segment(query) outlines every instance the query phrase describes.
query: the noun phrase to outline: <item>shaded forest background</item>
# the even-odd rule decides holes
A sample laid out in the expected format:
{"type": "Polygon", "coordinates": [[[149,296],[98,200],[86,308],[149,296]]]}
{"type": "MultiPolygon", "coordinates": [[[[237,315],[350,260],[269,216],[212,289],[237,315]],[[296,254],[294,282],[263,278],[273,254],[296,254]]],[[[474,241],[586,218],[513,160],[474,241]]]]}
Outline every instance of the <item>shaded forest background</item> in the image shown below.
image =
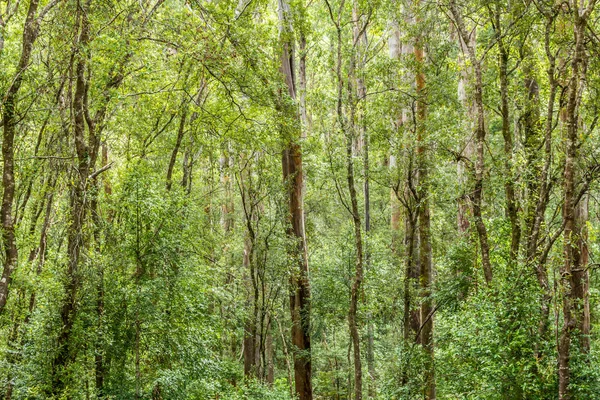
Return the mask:
{"type": "Polygon", "coordinates": [[[600,62],[599,14],[595,0],[230,0],[0,0],[0,79],[2,142],[0,325],[0,396],[6,399],[539,399],[600,399],[598,241],[600,62]]]}

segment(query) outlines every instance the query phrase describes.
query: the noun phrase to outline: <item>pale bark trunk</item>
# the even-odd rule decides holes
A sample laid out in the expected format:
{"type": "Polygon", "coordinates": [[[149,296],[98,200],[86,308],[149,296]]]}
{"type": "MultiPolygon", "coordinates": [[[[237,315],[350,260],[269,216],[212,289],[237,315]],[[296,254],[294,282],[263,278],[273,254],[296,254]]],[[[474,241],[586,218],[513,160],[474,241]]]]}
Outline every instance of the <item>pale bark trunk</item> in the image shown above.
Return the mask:
{"type": "MultiPolygon", "coordinates": [[[[470,221],[471,217],[469,196],[465,189],[468,188],[468,172],[469,166],[465,160],[471,161],[474,152],[472,135],[468,135],[464,141],[460,143],[459,154],[457,162],[457,180],[461,191],[457,199],[457,228],[462,237],[468,235],[470,228],[470,221]]],[[[469,78],[472,74],[472,68],[467,65],[464,55],[467,53],[467,44],[463,41],[462,37],[458,34],[458,40],[461,50],[459,54],[459,62],[463,68],[459,79],[457,91],[459,100],[467,112],[468,118],[469,129],[472,129],[472,124],[474,109],[472,102],[467,98],[466,89],[469,78]]],[[[476,30],[472,31],[469,36],[469,45],[474,47],[476,40],[476,30]]]]}
{"type": "Polygon", "coordinates": [[[475,128],[475,152],[476,158],[475,163],[474,186],[472,194],[473,214],[477,233],[479,238],[483,270],[485,279],[489,286],[492,282],[492,271],[489,253],[490,252],[487,231],[483,218],[482,211],[483,185],[485,170],[484,150],[486,130],[485,129],[485,113],[483,99],[483,74],[481,62],[477,57],[475,46],[470,44],[470,36],[465,26],[462,15],[455,1],[452,0],[449,5],[450,11],[454,20],[457,30],[466,47],[473,69],[475,79],[474,88],[474,101],[476,121],[475,128]]]}
{"type": "MultiPolygon", "coordinates": [[[[283,177],[287,190],[287,196],[289,208],[287,234],[294,243],[289,249],[290,260],[297,260],[291,265],[290,286],[290,308],[292,323],[292,343],[294,347],[294,369],[296,394],[300,400],[312,400],[311,364],[310,321],[310,292],[308,260],[304,222],[302,152],[299,141],[301,134],[300,118],[296,107],[291,107],[281,98],[279,107],[284,116],[296,120],[293,129],[282,129],[282,135],[285,143],[282,155],[282,165],[283,177]]],[[[296,102],[296,90],[294,76],[294,58],[293,41],[282,36],[281,70],[288,93],[286,95],[296,102]]],[[[289,7],[284,0],[279,0],[279,19],[281,32],[285,35],[291,33],[291,25],[289,19],[289,7]]]]}

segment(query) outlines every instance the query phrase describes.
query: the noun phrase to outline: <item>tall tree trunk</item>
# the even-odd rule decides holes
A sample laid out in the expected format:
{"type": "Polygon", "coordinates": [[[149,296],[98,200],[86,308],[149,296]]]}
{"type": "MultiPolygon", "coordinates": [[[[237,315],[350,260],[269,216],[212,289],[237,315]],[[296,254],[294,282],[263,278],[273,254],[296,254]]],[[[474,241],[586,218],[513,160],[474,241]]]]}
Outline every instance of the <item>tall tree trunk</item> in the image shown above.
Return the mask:
{"type": "MultiPolygon", "coordinates": [[[[258,329],[260,303],[260,298],[258,282],[257,259],[255,255],[257,240],[256,232],[257,210],[258,206],[256,193],[253,187],[252,157],[244,162],[245,167],[239,174],[239,183],[242,207],[244,218],[245,229],[243,264],[244,268],[244,282],[246,294],[246,308],[247,312],[244,324],[243,354],[244,358],[244,375],[248,378],[260,378],[260,333],[258,329]]],[[[223,223],[227,226],[228,222],[223,223]]]]}
{"type": "Polygon", "coordinates": [[[68,259],[65,289],[65,298],[61,310],[61,327],[58,340],[58,349],[52,364],[52,390],[55,395],[62,395],[63,389],[68,386],[67,377],[64,371],[72,356],[69,348],[71,333],[74,323],[77,305],[77,293],[80,282],[79,261],[83,246],[83,231],[86,209],[86,191],[87,181],[90,171],[91,159],[96,157],[93,153],[95,147],[95,136],[92,130],[90,134],[90,142],[86,144],[85,121],[87,90],[88,86],[85,77],[88,56],[85,52],[89,41],[90,29],[87,15],[91,1],[87,0],[79,9],[80,28],[78,42],[75,91],[73,102],[73,114],[74,118],[73,129],[77,158],[78,162],[70,195],[70,219],[68,229],[68,259]]]}
{"type": "Polygon", "coordinates": [[[501,12],[499,3],[497,3],[494,15],[494,27],[498,49],[498,53],[501,105],[500,109],[502,124],[502,133],[504,140],[504,161],[505,177],[506,213],[510,222],[511,228],[510,263],[515,263],[518,257],[520,245],[521,229],[519,218],[519,208],[515,193],[513,166],[513,135],[510,126],[509,103],[509,95],[508,91],[509,87],[508,67],[509,51],[504,42],[501,24],[501,12]]]}
{"type": "Polygon", "coordinates": [[[355,245],[356,249],[355,272],[351,289],[350,300],[350,305],[348,315],[348,320],[353,349],[353,359],[355,372],[354,376],[355,400],[362,400],[362,367],[360,351],[360,338],[357,319],[358,305],[359,298],[363,276],[363,251],[361,225],[354,174],[353,159],[353,135],[347,132],[346,137],[347,180],[349,189],[351,205],[352,218],[354,226],[355,245]]]}
{"type": "MultiPolygon", "coordinates": [[[[419,182],[418,191],[418,213],[420,248],[420,275],[419,279],[423,298],[420,311],[421,331],[421,343],[427,356],[425,364],[424,378],[425,384],[423,397],[427,400],[433,400],[436,396],[434,367],[433,336],[433,316],[434,310],[432,304],[431,288],[432,280],[432,254],[430,224],[428,168],[425,143],[427,110],[426,105],[426,86],[424,70],[424,50],[421,36],[417,36],[415,41],[414,52],[416,64],[416,86],[417,102],[416,106],[417,158],[418,178],[419,182]]],[[[419,0],[415,3],[418,7],[419,0]]]]}
{"type": "Polygon", "coordinates": [[[65,374],[68,366],[76,355],[76,351],[71,351],[72,341],[71,335],[78,309],[78,298],[83,276],[80,270],[80,258],[86,244],[84,240],[84,228],[89,207],[88,190],[90,185],[100,174],[108,169],[109,165],[94,171],[100,148],[100,137],[112,91],[120,86],[124,77],[124,67],[129,59],[129,54],[121,60],[103,88],[102,95],[93,118],[89,113],[89,83],[86,78],[90,60],[89,47],[91,30],[88,14],[92,0],[86,0],[85,3],[80,3],[78,9],[78,38],[73,57],[76,61],[75,72],[75,92],[72,105],[73,111],[73,137],[75,146],[76,160],[69,199],[70,212],[67,233],[67,248],[68,258],[66,275],[64,284],[65,296],[62,303],[60,314],[62,324],[58,336],[57,351],[52,360],[52,391],[54,395],[65,395],[64,391],[68,386],[68,374],[65,374]]]}
{"type": "MultiPolygon", "coordinates": [[[[400,220],[402,216],[400,206],[404,207],[404,256],[403,319],[403,338],[407,344],[419,330],[420,324],[420,310],[412,305],[412,295],[418,285],[418,280],[420,272],[418,225],[418,216],[415,199],[416,173],[414,165],[414,148],[411,144],[415,141],[410,135],[410,111],[406,108],[402,108],[395,119],[395,129],[398,136],[402,135],[402,162],[404,166],[401,171],[395,154],[390,155],[390,172],[397,177],[397,182],[392,184],[391,197],[392,211],[391,222],[393,233],[398,232],[400,228],[400,220]]],[[[409,43],[401,43],[401,34],[398,22],[392,21],[393,30],[389,39],[390,58],[407,60],[414,55],[414,47],[409,43]]],[[[393,237],[393,249],[400,257],[399,237],[393,237]]],[[[408,365],[403,365],[402,383],[406,384],[408,377],[408,365]]],[[[411,80],[410,76],[406,74],[401,79],[411,80]]],[[[410,24],[409,17],[405,16],[405,23],[410,24]]],[[[420,334],[416,341],[420,342],[420,334]]]]}
{"type": "MultiPolygon", "coordinates": [[[[103,346],[102,337],[97,337],[95,345],[95,355],[94,359],[95,367],[95,381],[96,395],[98,399],[105,399],[105,380],[107,372],[105,354],[103,346]]],[[[103,332],[104,323],[105,307],[104,265],[100,262],[98,266],[98,281],[96,289],[96,306],[97,328],[98,332],[103,332]]],[[[102,250],[102,240],[106,240],[106,235],[102,235],[101,227],[102,223],[100,213],[98,209],[97,194],[95,194],[92,200],[92,212],[94,227],[95,252],[99,255],[102,250]]],[[[108,147],[106,143],[102,143],[101,164],[102,168],[109,166],[108,157],[108,147]]],[[[109,179],[103,178],[103,189],[106,196],[112,195],[112,189],[109,179]]],[[[93,192],[97,193],[98,189],[98,183],[97,178],[92,180],[94,187],[93,192]]],[[[112,210],[109,210],[107,217],[108,223],[112,222],[112,210]]]]}
{"type": "MultiPolygon", "coordinates": [[[[581,7],[578,1],[572,0],[574,45],[571,67],[572,76],[569,83],[566,113],[567,121],[566,126],[565,161],[563,181],[564,264],[561,270],[561,282],[564,289],[563,300],[563,325],[560,338],[558,351],[559,371],[559,400],[568,400],[572,398],[570,383],[571,370],[570,366],[571,344],[575,332],[580,335],[583,333],[586,319],[585,313],[586,286],[586,269],[583,263],[579,239],[582,233],[582,226],[577,220],[578,196],[576,192],[577,169],[579,141],[578,137],[579,129],[579,106],[581,98],[581,89],[585,76],[586,51],[584,45],[587,22],[589,16],[593,10],[596,1],[591,0],[585,9],[581,7]]],[[[585,350],[584,346],[578,350],[585,350]]]]}
{"type": "MultiPolygon", "coordinates": [[[[355,91],[350,93],[351,107],[355,116],[350,123],[355,126],[348,132],[353,135],[346,140],[359,143],[363,156],[364,181],[363,185],[364,203],[364,213],[365,235],[363,240],[361,233],[361,224],[352,156],[347,154],[348,179],[352,212],[354,214],[355,236],[357,255],[355,276],[352,291],[354,292],[354,284],[357,288],[356,293],[351,293],[351,301],[356,301],[354,308],[354,326],[351,330],[351,335],[356,337],[357,341],[354,345],[355,356],[355,379],[360,378],[360,385],[356,382],[356,399],[362,399],[362,366],[360,362],[360,338],[356,316],[358,309],[358,297],[360,296],[364,270],[369,267],[368,236],[371,228],[370,215],[369,166],[369,136],[366,125],[366,86],[364,78],[364,72],[366,56],[366,50],[368,46],[367,30],[368,22],[363,21],[358,2],[355,0],[353,6],[353,41],[355,45],[355,50],[352,55],[352,60],[355,85],[355,91]]],[[[370,318],[367,320],[367,366],[369,375],[368,388],[368,397],[374,397],[374,379],[375,375],[373,361],[373,331],[370,318]]],[[[349,81],[349,86],[354,83],[349,81]]],[[[353,304],[350,307],[352,313],[353,304]]]]}
{"type": "Polygon", "coordinates": [[[476,228],[480,243],[482,263],[485,280],[488,285],[492,283],[492,271],[489,254],[490,251],[489,246],[486,226],[483,220],[482,211],[483,185],[485,170],[484,150],[486,130],[485,129],[485,113],[483,99],[483,75],[481,62],[477,57],[475,45],[470,45],[470,36],[465,26],[461,12],[458,7],[455,0],[451,0],[449,4],[450,11],[456,27],[459,34],[466,46],[469,58],[473,68],[475,80],[474,87],[474,102],[476,118],[475,131],[475,152],[476,156],[475,167],[474,186],[472,194],[473,212],[476,228]]]}
{"type": "MultiPolygon", "coordinates": [[[[370,217],[370,192],[369,177],[370,173],[369,158],[369,136],[365,129],[363,133],[364,141],[363,154],[364,176],[364,198],[365,232],[365,269],[371,268],[370,255],[368,243],[371,228],[370,217]]],[[[376,381],[377,375],[375,367],[374,340],[374,330],[373,317],[370,311],[367,316],[367,347],[366,351],[368,374],[369,372],[368,394],[369,398],[376,398],[376,381]]]]}
{"type": "Polygon", "coordinates": [[[2,225],[2,238],[4,254],[3,272],[0,281],[0,313],[2,313],[6,304],[12,272],[16,268],[18,260],[18,254],[12,210],[15,190],[14,165],[14,143],[16,119],[15,114],[15,108],[24,74],[28,68],[34,43],[37,39],[39,28],[39,21],[36,16],[39,0],[30,0],[23,31],[23,40],[21,54],[16,74],[3,100],[3,135],[2,150],[3,162],[2,185],[3,189],[2,202],[0,209],[0,217],[2,225]]]}
{"type": "MultiPolygon", "coordinates": [[[[472,135],[468,135],[464,141],[459,144],[459,156],[457,162],[457,178],[458,184],[461,190],[457,200],[457,228],[462,237],[469,234],[471,217],[469,196],[467,192],[468,184],[468,172],[469,164],[464,160],[471,160],[474,152],[472,140],[472,135]]],[[[462,69],[459,79],[457,91],[459,100],[467,112],[469,123],[471,126],[473,120],[474,108],[472,102],[467,98],[466,88],[469,78],[472,74],[472,69],[465,60],[465,56],[468,52],[466,44],[460,35],[458,35],[458,40],[460,47],[459,59],[462,69]]],[[[469,45],[474,47],[476,40],[476,29],[469,34],[469,45]]]]}
{"type": "MultiPolygon", "coordinates": [[[[294,369],[296,394],[300,400],[312,400],[310,324],[310,288],[308,272],[308,260],[304,222],[302,155],[301,147],[299,142],[301,134],[300,120],[297,108],[284,99],[283,93],[279,102],[279,107],[284,117],[292,120],[292,127],[282,127],[282,136],[284,144],[282,155],[282,165],[283,177],[287,190],[287,197],[289,205],[288,224],[287,234],[294,243],[289,249],[289,259],[295,262],[291,265],[290,286],[290,307],[292,323],[292,344],[294,348],[294,369]]],[[[281,63],[281,70],[289,96],[295,103],[296,99],[295,74],[295,66],[293,42],[289,37],[291,33],[291,26],[289,18],[289,7],[285,0],[279,0],[279,18],[282,44],[281,63]]]]}
{"type": "MultiPolygon", "coordinates": [[[[546,21],[545,26],[544,44],[546,56],[549,64],[547,71],[549,91],[544,130],[544,161],[539,177],[539,183],[535,183],[530,189],[529,211],[527,218],[527,225],[526,260],[534,265],[537,280],[542,291],[540,313],[540,321],[538,327],[538,333],[540,344],[544,341],[549,328],[549,318],[552,296],[546,264],[546,257],[540,254],[540,231],[545,219],[545,214],[549,200],[551,185],[549,178],[552,159],[552,134],[554,130],[554,112],[558,83],[555,76],[557,72],[555,56],[551,50],[551,33],[554,27],[554,21],[558,12],[552,11],[545,14],[546,21]]],[[[532,102],[537,102],[537,83],[533,80],[526,81],[529,92],[529,107],[536,107],[532,102]]],[[[533,129],[532,114],[535,110],[530,110],[526,122],[526,137],[530,137],[529,131],[533,129]]],[[[538,345],[537,356],[542,355],[538,345]]],[[[537,147],[531,151],[537,153],[537,147]]]]}

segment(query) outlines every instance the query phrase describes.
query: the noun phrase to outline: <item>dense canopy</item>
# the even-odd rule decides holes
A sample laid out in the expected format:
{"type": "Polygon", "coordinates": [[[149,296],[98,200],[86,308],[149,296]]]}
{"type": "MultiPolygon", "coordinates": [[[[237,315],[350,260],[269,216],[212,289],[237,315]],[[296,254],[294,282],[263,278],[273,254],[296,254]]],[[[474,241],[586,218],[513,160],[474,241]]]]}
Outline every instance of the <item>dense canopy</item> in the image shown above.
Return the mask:
{"type": "Polygon", "coordinates": [[[497,399],[600,399],[600,282],[597,268],[600,179],[600,5],[591,0],[5,0],[0,1],[0,106],[2,136],[0,230],[0,395],[5,399],[497,399]]]}

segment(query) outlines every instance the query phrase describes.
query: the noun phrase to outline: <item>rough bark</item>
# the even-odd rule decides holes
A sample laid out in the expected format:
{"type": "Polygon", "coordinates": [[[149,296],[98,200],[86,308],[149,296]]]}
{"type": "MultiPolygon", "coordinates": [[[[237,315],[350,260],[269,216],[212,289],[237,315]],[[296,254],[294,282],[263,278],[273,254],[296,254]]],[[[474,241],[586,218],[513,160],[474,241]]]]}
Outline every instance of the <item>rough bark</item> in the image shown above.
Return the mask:
{"type": "Polygon", "coordinates": [[[0,281],[0,313],[2,313],[7,302],[10,282],[13,270],[17,267],[18,257],[18,250],[15,235],[15,227],[12,212],[15,189],[14,166],[14,144],[16,120],[15,115],[15,109],[24,74],[28,68],[34,43],[37,39],[39,28],[39,21],[36,16],[39,0],[31,0],[29,6],[24,24],[22,50],[16,74],[3,100],[3,132],[2,153],[3,161],[2,184],[3,189],[2,202],[0,209],[0,218],[2,225],[2,238],[4,254],[3,272],[0,281]]]}

